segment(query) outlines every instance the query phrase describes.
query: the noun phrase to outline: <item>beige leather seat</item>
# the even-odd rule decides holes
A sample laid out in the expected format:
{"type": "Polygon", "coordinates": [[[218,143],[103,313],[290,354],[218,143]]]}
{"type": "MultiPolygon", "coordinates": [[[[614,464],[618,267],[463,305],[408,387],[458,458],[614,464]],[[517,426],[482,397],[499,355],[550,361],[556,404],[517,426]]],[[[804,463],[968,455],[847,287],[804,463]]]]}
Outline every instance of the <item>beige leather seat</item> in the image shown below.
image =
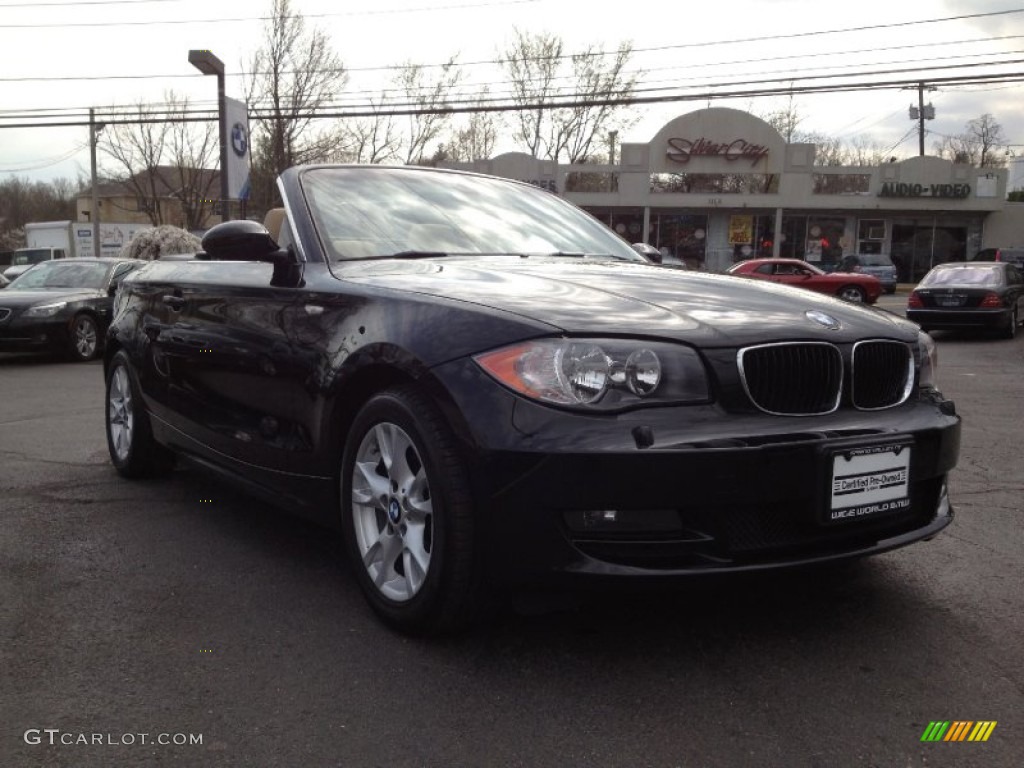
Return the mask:
{"type": "Polygon", "coordinates": [[[281,230],[285,217],[285,208],[274,208],[267,211],[264,221],[264,225],[275,242],[279,243],[281,230]]]}

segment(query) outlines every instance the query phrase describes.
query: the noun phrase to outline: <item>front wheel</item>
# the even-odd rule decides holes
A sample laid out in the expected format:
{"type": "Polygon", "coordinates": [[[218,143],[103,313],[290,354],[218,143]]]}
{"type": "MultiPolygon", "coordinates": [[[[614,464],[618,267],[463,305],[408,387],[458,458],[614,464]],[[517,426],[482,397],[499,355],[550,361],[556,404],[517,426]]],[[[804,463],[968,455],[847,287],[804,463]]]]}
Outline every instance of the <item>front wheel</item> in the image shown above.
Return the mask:
{"type": "Polygon", "coordinates": [[[70,332],[70,341],[68,352],[72,359],[83,362],[94,359],[99,349],[99,331],[98,326],[94,318],[87,314],[80,314],[73,319],[70,332]]]}
{"type": "Polygon", "coordinates": [[[845,300],[856,303],[862,303],[866,301],[866,292],[858,286],[852,285],[847,285],[840,289],[838,293],[838,297],[845,300]]]}
{"type": "Polygon", "coordinates": [[[384,391],[368,400],[354,419],[344,451],[341,470],[341,514],[346,546],[355,574],[369,604],[386,623],[399,630],[418,634],[434,634],[456,630],[468,624],[479,610],[483,591],[475,518],[467,472],[451,430],[432,402],[412,388],[403,386],[384,391]]]}

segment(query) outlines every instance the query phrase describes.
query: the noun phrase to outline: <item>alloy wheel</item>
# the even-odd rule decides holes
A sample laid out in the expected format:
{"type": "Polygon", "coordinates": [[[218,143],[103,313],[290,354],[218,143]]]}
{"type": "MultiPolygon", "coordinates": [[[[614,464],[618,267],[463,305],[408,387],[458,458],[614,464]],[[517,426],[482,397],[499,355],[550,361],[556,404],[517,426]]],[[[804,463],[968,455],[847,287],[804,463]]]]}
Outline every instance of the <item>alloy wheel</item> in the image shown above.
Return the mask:
{"type": "Polygon", "coordinates": [[[134,425],[133,401],[128,373],[124,366],[118,366],[111,375],[108,399],[108,427],[111,445],[119,461],[126,461],[131,451],[134,425]]]}
{"type": "Polygon", "coordinates": [[[90,360],[95,354],[97,349],[98,335],[96,324],[88,315],[82,315],[75,319],[73,330],[73,342],[75,351],[81,360],[90,360]]]}
{"type": "Polygon", "coordinates": [[[415,597],[423,585],[430,567],[434,547],[433,512],[429,479],[418,447],[405,431],[393,423],[379,422],[367,431],[358,447],[352,472],[351,506],[355,536],[362,563],[371,581],[382,596],[397,602],[405,602],[415,597]]]}

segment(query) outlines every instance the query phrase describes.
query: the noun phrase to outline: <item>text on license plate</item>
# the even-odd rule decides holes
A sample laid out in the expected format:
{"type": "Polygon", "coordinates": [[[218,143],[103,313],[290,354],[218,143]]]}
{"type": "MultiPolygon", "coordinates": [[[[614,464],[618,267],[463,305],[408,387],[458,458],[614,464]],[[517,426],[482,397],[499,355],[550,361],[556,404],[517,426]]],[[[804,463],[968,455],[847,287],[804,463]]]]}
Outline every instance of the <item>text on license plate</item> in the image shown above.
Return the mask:
{"type": "Polygon", "coordinates": [[[911,446],[905,445],[877,446],[853,449],[836,454],[833,459],[829,521],[834,522],[895,512],[909,508],[909,475],[911,446]]]}

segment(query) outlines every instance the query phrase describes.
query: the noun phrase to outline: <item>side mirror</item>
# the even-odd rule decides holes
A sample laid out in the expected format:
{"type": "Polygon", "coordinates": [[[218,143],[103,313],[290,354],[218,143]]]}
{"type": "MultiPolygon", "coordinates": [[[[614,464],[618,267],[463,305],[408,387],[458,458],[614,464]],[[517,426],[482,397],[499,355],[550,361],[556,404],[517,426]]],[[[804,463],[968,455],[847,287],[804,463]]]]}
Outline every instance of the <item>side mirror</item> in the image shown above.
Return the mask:
{"type": "Polygon", "coordinates": [[[641,242],[632,244],[632,247],[635,251],[646,258],[650,261],[656,264],[663,264],[663,257],[660,251],[652,245],[641,242]]]}
{"type": "Polygon", "coordinates": [[[247,220],[233,220],[216,225],[209,230],[202,239],[202,247],[207,259],[236,261],[263,261],[276,262],[282,252],[267,230],[262,224],[247,220]]]}
{"type": "Polygon", "coordinates": [[[272,263],[275,267],[271,284],[276,287],[298,287],[303,285],[302,266],[294,250],[280,248],[262,224],[247,220],[233,220],[213,226],[202,239],[203,252],[196,254],[196,258],[229,261],[259,261],[272,263]]]}

